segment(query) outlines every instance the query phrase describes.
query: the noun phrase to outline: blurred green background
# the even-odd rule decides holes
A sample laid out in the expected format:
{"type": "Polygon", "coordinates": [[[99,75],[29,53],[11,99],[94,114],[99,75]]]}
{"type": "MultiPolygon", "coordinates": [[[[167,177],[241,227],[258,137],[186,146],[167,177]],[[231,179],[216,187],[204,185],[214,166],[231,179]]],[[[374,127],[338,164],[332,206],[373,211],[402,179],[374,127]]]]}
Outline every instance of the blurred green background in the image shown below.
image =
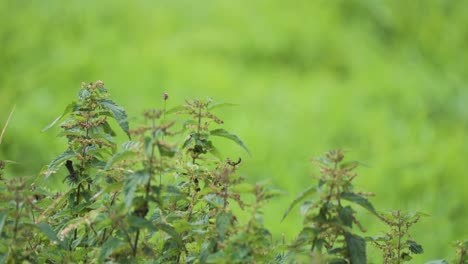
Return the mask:
{"type": "MultiPolygon", "coordinates": [[[[292,240],[302,224],[297,211],[282,223],[278,222],[285,209],[298,192],[313,182],[311,175],[318,172],[308,160],[332,148],[350,148],[349,158],[363,161],[371,166],[359,170],[358,188],[377,193],[372,203],[381,210],[398,209],[430,213],[414,229],[414,239],[422,244],[426,253],[414,259],[415,263],[452,255],[451,240],[468,238],[467,178],[468,164],[468,52],[468,1],[425,0],[377,1],[372,0],[290,1],[256,0],[246,1],[48,1],[2,0],[0,4],[0,125],[4,122],[14,103],[16,109],[0,151],[0,158],[19,161],[20,165],[8,167],[12,175],[34,175],[57,154],[64,149],[63,141],[56,138],[57,129],[42,134],[40,130],[62,112],[69,101],[74,100],[81,82],[102,79],[117,102],[125,107],[132,118],[138,116],[144,108],[160,107],[162,92],[170,93],[169,106],[183,103],[183,99],[211,97],[219,101],[238,103],[239,107],[219,109],[218,113],[226,122],[225,128],[239,135],[250,148],[252,156],[246,155],[236,146],[227,143],[225,153],[233,157],[242,156],[245,162],[241,172],[251,181],[267,179],[288,193],[264,208],[266,223],[277,239],[284,232],[288,240],[292,240]]],[[[360,212],[369,234],[377,234],[385,229],[367,213],[360,212]]],[[[370,248],[369,256],[378,264],[377,252],[370,248]]]]}

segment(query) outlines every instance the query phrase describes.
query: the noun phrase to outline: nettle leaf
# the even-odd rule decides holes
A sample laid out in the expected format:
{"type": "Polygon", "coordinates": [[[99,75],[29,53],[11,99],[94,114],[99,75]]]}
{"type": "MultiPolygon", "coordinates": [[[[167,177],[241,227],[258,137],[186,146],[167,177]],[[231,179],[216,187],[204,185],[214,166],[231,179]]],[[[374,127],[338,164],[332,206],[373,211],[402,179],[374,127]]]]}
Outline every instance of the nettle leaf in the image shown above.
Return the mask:
{"type": "Polygon", "coordinates": [[[45,172],[43,169],[42,174],[44,174],[46,178],[57,171],[63,165],[66,160],[71,159],[75,157],[75,153],[71,150],[68,150],[66,151],[55,158],[55,159],[51,161],[51,163],[47,166],[45,172]]]}
{"type": "Polygon", "coordinates": [[[346,207],[340,209],[339,213],[339,217],[343,224],[348,227],[352,227],[353,221],[353,213],[354,213],[351,207],[350,206],[346,206],[346,207]]]}
{"type": "Polygon", "coordinates": [[[206,108],[209,110],[211,110],[219,108],[234,106],[238,106],[238,104],[228,103],[215,103],[213,104],[209,104],[211,105],[206,108]]]}
{"type": "Polygon", "coordinates": [[[176,113],[182,111],[186,110],[185,109],[185,107],[181,105],[179,106],[177,106],[170,109],[165,112],[165,114],[171,114],[176,113]]]}
{"type": "Polygon", "coordinates": [[[100,86],[97,88],[98,90],[101,94],[105,94],[109,92],[108,91],[104,86],[100,86]]]}
{"type": "Polygon", "coordinates": [[[317,192],[317,187],[315,186],[311,186],[313,187],[310,187],[298,195],[294,200],[289,206],[283,216],[282,221],[285,219],[292,209],[296,205],[317,192]]]}
{"type": "Polygon", "coordinates": [[[216,129],[211,131],[210,130],[210,135],[214,136],[223,137],[233,141],[243,148],[246,152],[250,154],[250,152],[247,147],[246,147],[242,141],[238,136],[223,129],[216,129]]]}
{"type": "Polygon", "coordinates": [[[154,226],[158,229],[163,231],[174,239],[177,244],[179,248],[182,247],[183,247],[183,243],[182,239],[180,235],[175,229],[174,227],[168,224],[162,223],[155,223],[154,226]]]}
{"type": "Polygon", "coordinates": [[[101,106],[110,111],[113,116],[118,123],[119,125],[129,138],[131,138],[129,131],[129,126],[125,109],[118,105],[113,101],[109,99],[102,99],[98,101],[101,105],[101,106]]]}
{"type": "Polygon", "coordinates": [[[102,126],[105,133],[111,135],[109,136],[115,137],[116,135],[115,131],[113,130],[107,121],[105,122],[100,126],[102,126]]]}
{"type": "Polygon", "coordinates": [[[380,218],[379,214],[376,211],[372,204],[364,197],[360,195],[354,193],[346,192],[342,192],[340,196],[341,198],[357,204],[361,206],[369,211],[375,215],[380,218]]]}
{"type": "Polygon", "coordinates": [[[177,152],[178,149],[174,147],[165,145],[163,144],[158,144],[158,149],[161,156],[170,157],[174,157],[174,156],[177,152]]]}
{"type": "Polygon", "coordinates": [[[66,107],[63,113],[59,116],[50,124],[43,129],[42,130],[41,132],[45,132],[46,131],[52,127],[58,122],[65,116],[69,113],[74,112],[78,105],[76,102],[72,102],[66,107]]]}
{"type": "Polygon", "coordinates": [[[156,231],[156,228],[151,221],[148,220],[134,215],[129,215],[127,219],[127,220],[130,225],[130,226],[138,228],[147,229],[151,231],[156,231]]]}
{"type": "Polygon", "coordinates": [[[36,225],[42,233],[46,235],[50,240],[56,242],[60,242],[60,241],[57,236],[55,232],[50,225],[46,224],[48,223],[41,222],[36,225]]]}
{"type": "Polygon", "coordinates": [[[408,240],[407,242],[409,246],[409,249],[412,253],[417,254],[422,254],[424,251],[421,245],[412,240],[408,240]]]}
{"type": "Polygon", "coordinates": [[[348,161],[350,162],[345,162],[340,164],[340,169],[352,170],[353,169],[359,166],[369,167],[368,166],[368,165],[360,161],[348,161]]]}
{"type": "Polygon", "coordinates": [[[224,240],[226,233],[231,224],[231,214],[225,212],[218,214],[216,217],[216,228],[218,235],[221,239],[222,240],[224,240]]]}
{"type": "Polygon", "coordinates": [[[123,190],[125,204],[128,209],[131,207],[135,193],[136,189],[139,185],[144,184],[148,182],[150,176],[148,171],[144,170],[140,170],[128,176],[124,183],[123,190]]]}
{"type": "Polygon", "coordinates": [[[78,93],[78,97],[81,101],[85,101],[87,99],[91,96],[91,91],[89,89],[85,88],[81,88],[78,93]]]}
{"type": "Polygon", "coordinates": [[[107,257],[111,255],[114,251],[125,244],[125,243],[121,241],[115,237],[112,237],[103,244],[99,253],[99,257],[98,259],[99,263],[103,263],[107,257]]]}
{"type": "Polygon", "coordinates": [[[107,170],[111,168],[114,163],[121,161],[127,159],[127,158],[132,156],[135,154],[139,147],[139,142],[129,141],[130,142],[123,143],[122,146],[121,151],[118,152],[111,157],[107,163],[104,169],[107,170]]]}
{"type": "Polygon", "coordinates": [[[8,211],[4,210],[6,211],[1,211],[0,214],[0,233],[1,235],[2,231],[6,218],[8,214],[8,211]]]}
{"type": "Polygon", "coordinates": [[[346,232],[345,234],[345,238],[347,246],[349,256],[351,263],[366,263],[366,245],[365,241],[362,237],[346,232]]]}
{"type": "Polygon", "coordinates": [[[224,201],[223,197],[220,196],[215,194],[209,194],[202,198],[210,204],[218,208],[219,208],[223,207],[224,203],[224,201]]]}

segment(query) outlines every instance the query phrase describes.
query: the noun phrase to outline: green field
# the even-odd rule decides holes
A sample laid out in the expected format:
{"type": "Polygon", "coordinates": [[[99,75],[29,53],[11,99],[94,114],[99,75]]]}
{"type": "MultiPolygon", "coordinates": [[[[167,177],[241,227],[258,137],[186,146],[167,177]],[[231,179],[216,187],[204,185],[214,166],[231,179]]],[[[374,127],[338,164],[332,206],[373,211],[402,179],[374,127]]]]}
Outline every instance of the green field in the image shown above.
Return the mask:
{"type": "MultiPolygon", "coordinates": [[[[5,0],[0,2],[0,127],[15,104],[16,109],[0,149],[0,159],[16,160],[19,164],[8,167],[7,174],[18,176],[36,175],[45,164],[64,149],[64,141],[56,138],[58,128],[41,134],[41,129],[53,120],[75,96],[82,81],[103,80],[115,100],[126,109],[132,121],[146,108],[161,107],[163,91],[170,94],[169,107],[183,103],[185,99],[211,97],[218,101],[234,103],[239,106],[217,110],[227,129],[240,136],[252,152],[250,157],[237,146],[223,142],[226,156],[244,159],[241,173],[251,182],[267,179],[287,193],[265,208],[265,222],[278,240],[283,232],[290,241],[297,233],[302,223],[298,209],[281,224],[280,219],[285,209],[298,192],[313,182],[312,175],[318,172],[308,160],[330,149],[343,148],[351,150],[348,156],[366,163],[369,167],[360,169],[356,185],[363,190],[376,193],[373,203],[378,209],[418,211],[430,214],[414,227],[414,238],[423,245],[426,253],[414,259],[416,263],[453,256],[451,241],[468,238],[467,176],[468,166],[468,19],[468,1],[374,1],[370,0],[294,1],[105,1],[21,1],[5,0]]],[[[362,210],[361,215],[369,234],[377,234],[385,229],[369,214],[362,210]]],[[[371,259],[377,259],[379,253],[369,247],[371,259]]]]}

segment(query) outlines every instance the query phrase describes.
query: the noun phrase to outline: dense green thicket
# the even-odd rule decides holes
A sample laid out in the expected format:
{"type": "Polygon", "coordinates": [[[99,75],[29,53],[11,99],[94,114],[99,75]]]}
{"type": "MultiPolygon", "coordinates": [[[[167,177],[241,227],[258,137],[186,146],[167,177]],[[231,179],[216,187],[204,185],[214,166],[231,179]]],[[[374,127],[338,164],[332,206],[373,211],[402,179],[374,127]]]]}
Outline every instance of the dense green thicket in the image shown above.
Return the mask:
{"type": "MultiPolygon", "coordinates": [[[[183,105],[167,110],[168,93],[162,94],[163,108],[146,110],[138,127],[130,129],[126,111],[113,100],[103,82],[83,83],[78,93],[78,100],[70,103],[61,115],[42,131],[57,125],[62,129],[59,135],[67,140],[66,150],[54,158],[36,177],[3,177],[5,166],[15,162],[0,160],[0,263],[270,263],[365,264],[376,260],[368,257],[368,243],[381,250],[383,264],[399,264],[412,261],[413,256],[424,253],[423,248],[408,231],[425,214],[396,211],[379,213],[368,199],[373,193],[356,190],[353,183],[358,175],[355,170],[363,162],[346,160],[344,150],[332,150],[313,160],[320,170],[320,175],[314,180],[314,184],[299,194],[285,211],[283,221],[297,204],[301,204],[303,219],[302,230],[290,241],[275,241],[271,233],[264,225],[262,208],[273,198],[283,193],[264,182],[249,185],[237,171],[243,159],[224,158],[214,138],[222,138],[232,141],[249,153],[248,149],[238,136],[220,127],[225,123],[212,111],[231,104],[217,103],[212,100],[186,100],[183,105]],[[383,235],[374,236],[364,235],[366,228],[357,217],[356,206],[362,207],[390,227],[383,235]],[[115,121],[128,138],[118,149],[116,138],[117,134],[111,125],[111,120],[115,121]],[[46,180],[52,176],[63,183],[50,186],[46,180]],[[244,220],[235,208],[240,208],[248,218],[244,220]]],[[[461,264],[468,262],[468,242],[456,241],[457,257],[450,263],[461,264]]],[[[13,109],[0,135],[0,145],[12,114],[13,109]]],[[[445,260],[433,260],[431,264],[450,264],[445,260]]]]}
{"type": "MultiPolygon", "coordinates": [[[[414,235],[424,242],[426,253],[420,262],[450,253],[450,245],[435,240],[451,241],[467,233],[465,226],[468,215],[464,201],[468,199],[466,191],[468,110],[467,67],[467,55],[463,52],[468,32],[467,3],[463,1],[395,1],[382,2],[359,0],[345,1],[293,1],[286,6],[282,1],[250,1],[246,3],[223,1],[203,5],[186,1],[139,1],[131,5],[123,1],[82,1],[71,4],[58,1],[27,2],[6,0],[0,3],[0,66],[0,119],[4,121],[14,103],[18,107],[0,151],[0,159],[16,160],[21,166],[8,166],[10,176],[32,176],[59,151],[64,141],[55,140],[53,133],[36,134],[61,109],[76,91],[68,87],[84,78],[102,78],[112,82],[113,94],[127,109],[131,118],[138,117],[141,105],[155,105],[160,93],[168,90],[176,99],[209,96],[241,104],[240,108],[224,115],[253,151],[251,157],[221,142],[231,156],[241,156],[245,162],[242,172],[256,179],[270,178],[290,194],[283,199],[277,199],[265,208],[265,223],[278,240],[283,232],[290,239],[298,232],[299,217],[290,217],[280,224],[275,217],[307,182],[311,170],[303,165],[310,155],[336,147],[352,148],[354,156],[366,161],[371,167],[359,170],[365,177],[356,181],[357,186],[380,194],[373,200],[384,208],[427,212],[431,215],[414,228],[414,235]]],[[[370,215],[363,215],[362,223],[368,223],[369,231],[382,232],[385,227],[375,224],[370,215]]]]}

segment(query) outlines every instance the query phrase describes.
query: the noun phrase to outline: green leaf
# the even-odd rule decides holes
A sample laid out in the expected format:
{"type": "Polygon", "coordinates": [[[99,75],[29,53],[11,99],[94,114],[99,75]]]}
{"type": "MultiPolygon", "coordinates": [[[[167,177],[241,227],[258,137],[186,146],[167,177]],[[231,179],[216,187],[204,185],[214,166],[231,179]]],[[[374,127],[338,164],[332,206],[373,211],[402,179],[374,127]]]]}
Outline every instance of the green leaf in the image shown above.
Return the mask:
{"type": "Polygon", "coordinates": [[[422,254],[424,251],[421,245],[412,240],[408,240],[407,242],[409,246],[409,249],[412,253],[417,254],[422,254]]]}
{"type": "Polygon", "coordinates": [[[140,170],[128,176],[128,177],[125,181],[123,188],[124,199],[126,207],[129,209],[131,207],[136,189],[139,185],[144,184],[148,182],[150,176],[147,170],[140,170]]]}
{"type": "Polygon", "coordinates": [[[115,237],[112,237],[103,244],[102,243],[101,249],[99,253],[99,257],[98,259],[99,263],[104,263],[105,259],[112,254],[115,250],[123,245],[124,245],[124,243],[115,237]]]}
{"type": "Polygon", "coordinates": [[[211,204],[212,205],[218,208],[219,208],[223,207],[224,203],[224,201],[223,197],[220,196],[215,194],[209,194],[205,196],[204,195],[204,200],[211,204]]]}
{"type": "Polygon", "coordinates": [[[107,163],[104,169],[107,170],[111,168],[111,166],[117,162],[124,160],[129,157],[133,156],[136,152],[139,146],[139,142],[128,141],[130,142],[123,143],[122,146],[121,151],[118,152],[111,157],[107,163]]]}
{"type": "Polygon", "coordinates": [[[42,233],[46,235],[50,240],[56,242],[60,242],[60,241],[57,236],[53,229],[52,230],[51,226],[46,223],[42,222],[36,225],[42,233]]]}
{"type": "Polygon", "coordinates": [[[158,149],[161,156],[170,157],[174,157],[174,156],[177,152],[177,148],[163,144],[157,144],[158,149]]]}
{"type": "Polygon", "coordinates": [[[168,224],[162,223],[156,223],[154,224],[156,228],[163,231],[167,234],[171,236],[177,243],[179,247],[181,247],[183,246],[183,242],[181,236],[177,232],[174,227],[168,224]]]}
{"type": "Polygon", "coordinates": [[[146,219],[133,215],[129,215],[127,220],[128,220],[129,225],[133,227],[147,229],[151,231],[156,231],[156,227],[149,221],[146,219]]]}
{"type": "Polygon", "coordinates": [[[76,107],[78,106],[76,102],[72,102],[66,107],[63,113],[59,116],[50,124],[43,129],[42,130],[41,132],[45,132],[46,131],[52,127],[58,122],[66,115],[71,112],[75,111],[76,107]]]}
{"type": "Polygon", "coordinates": [[[221,239],[222,240],[224,240],[226,233],[231,224],[231,214],[223,212],[223,213],[218,214],[216,217],[216,228],[218,235],[221,239]]]}
{"type": "Polygon", "coordinates": [[[215,104],[211,104],[208,108],[208,110],[211,110],[224,107],[237,106],[238,106],[238,104],[226,103],[213,103],[215,104]]]}
{"type": "Polygon", "coordinates": [[[101,106],[110,111],[113,116],[118,123],[119,125],[129,138],[131,138],[129,131],[129,126],[127,118],[127,113],[126,115],[125,109],[118,105],[113,101],[109,99],[100,99],[99,102],[101,106]]]}
{"type": "Polygon", "coordinates": [[[250,154],[250,152],[246,146],[244,144],[239,137],[223,129],[217,129],[210,131],[210,135],[214,136],[223,137],[233,141],[243,148],[245,150],[250,154]]]}
{"type": "Polygon", "coordinates": [[[185,107],[181,105],[179,106],[177,106],[170,109],[165,112],[165,114],[170,114],[177,113],[177,112],[185,110],[185,107]]]}
{"type": "Polygon", "coordinates": [[[66,160],[71,159],[74,157],[75,157],[75,153],[71,150],[68,150],[58,156],[53,160],[51,162],[46,168],[46,170],[41,172],[46,178],[57,171],[63,164],[66,160]]]}
{"type": "Polygon", "coordinates": [[[340,209],[339,214],[339,218],[345,226],[350,227],[352,227],[353,219],[353,211],[351,207],[350,206],[346,206],[346,207],[340,209]]]}
{"type": "Polygon", "coordinates": [[[87,88],[81,88],[78,93],[78,98],[82,101],[83,101],[90,97],[91,95],[91,93],[89,89],[87,88]]]}
{"type": "Polygon", "coordinates": [[[340,197],[351,202],[353,202],[361,206],[369,211],[375,215],[380,218],[379,214],[376,211],[372,204],[364,197],[360,195],[354,193],[348,192],[343,192],[340,197]]]}
{"type": "Polygon", "coordinates": [[[369,167],[368,166],[368,165],[362,162],[358,161],[348,161],[350,162],[345,162],[340,164],[340,169],[347,170],[351,170],[359,166],[369,167]]]}
{"type": "Polygon", "coordinates": [[[188,147],[194,140],[194,135],[190,135],[184,142],[182,146],[182,149],[184,149],[188,147]]]}
{"type": "Polygon", "coordinates": [[[4,210],[6,211],[1,211],[0,214],[0,233],[1,235],[2,231],[6,218],[8,214],[8,211],[4,210]]]}
{"type": "Polygon", "coordinates": [[[281,221],[283,221],[287,216],[295,205],[296,205],[308,197],[317,192],[317,190],[316,186],[311,186],[313,187],[310,187],[298,195],[289,206],[283,216],[281,221]]]}
{"type": "Polygon", "coordinates": [[[352,263],[365,264],[367,260],[366,259],[366,244],[364,239],[363,238],[356,235],[353,235],[347,232],[345,234],[345,238],[347,246],[349,256],[351,264],[352,263]]]}
{"type": "Polygon", "coordinates": [[[113,137],[117,136],[116,135],[115,131],[113,130],[107,121],[102,124],[102,125],[104,132],[108,134],[113,137]]]}

